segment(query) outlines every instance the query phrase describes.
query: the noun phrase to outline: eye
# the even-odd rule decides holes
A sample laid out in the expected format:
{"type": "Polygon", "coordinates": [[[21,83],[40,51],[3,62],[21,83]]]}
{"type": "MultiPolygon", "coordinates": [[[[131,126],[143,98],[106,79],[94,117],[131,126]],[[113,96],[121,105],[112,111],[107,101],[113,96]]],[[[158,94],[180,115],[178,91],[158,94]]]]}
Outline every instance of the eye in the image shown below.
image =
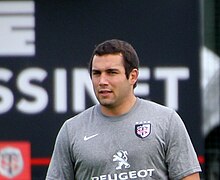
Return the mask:
{"type": "Polygon", "coordinates": [[[118,74],[118,71],[116,70],[109,70],[108,73],[109,74],[113,75],[118,74]]]}
{"type": "Polygon", "coordinates": [[[93,76],[96,76],[101,74],[100,71],[93,70],[92,73],[93,76]]]}
{"type": "Polygon", "coordinates": [[[117,72],[113,71],[109,73],[113,74],[117,74],[117,72]]]}

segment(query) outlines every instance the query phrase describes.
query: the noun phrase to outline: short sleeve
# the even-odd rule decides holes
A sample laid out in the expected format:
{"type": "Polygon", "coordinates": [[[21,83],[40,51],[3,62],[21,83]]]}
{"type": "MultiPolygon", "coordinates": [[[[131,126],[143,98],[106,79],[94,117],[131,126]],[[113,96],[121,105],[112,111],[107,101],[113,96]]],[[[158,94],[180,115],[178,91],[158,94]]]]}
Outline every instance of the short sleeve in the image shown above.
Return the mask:
{"type": "Polygon", "coordinates": [[[170,179],[180,179],[196,172],[200,172],[201,170],[196,153],[194,149],[188,133],[185,126],[183,122],[179,116],[174,110],[170,118],[169,123],[166,134],[166,162],[168,166],[168,170],[170,179]]]}
{"type": "Polygon", "coordinates": [[[66,123],[64,123],[57,136],[55,144],[54,149],[51,160],[48,170],[46,178],[46,180],[71,180],[69,179],[74,180],[73,163],[71,156],[70,147],[70,143],[67,128],[66,123]]]}

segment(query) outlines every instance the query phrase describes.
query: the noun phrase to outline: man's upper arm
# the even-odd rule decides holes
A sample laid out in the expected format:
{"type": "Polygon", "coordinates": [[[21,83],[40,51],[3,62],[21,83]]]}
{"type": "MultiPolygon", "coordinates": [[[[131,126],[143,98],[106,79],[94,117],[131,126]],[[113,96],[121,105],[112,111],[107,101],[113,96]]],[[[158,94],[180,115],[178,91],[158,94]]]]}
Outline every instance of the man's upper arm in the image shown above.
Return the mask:
{"type": "Polygon", "coordinates": [[[65,123],[60,130],[57,136],[50,164],[48,168],[47,177],[48,180],[51,179],[56,179],[69,180],[69,179],[73,180],[74,178],[73,165],[70,152],[69,149],[70,145],[69,142],[69,138],[67,134],[68,130],[67,131],[67,126],[65,123]]]}
{"type": "Polygon", "coordinates": [[[191,141],[189,135],[183,122],[177,113],[173,113],[170,119],[170,124],[167,135],[167,146],[166,157],[166,161],[169,166],[168,167],[169,175],[171,179],[173,178],[188,180],[199,180],[197,173],[201,171],[197,156],[191,141]]]}
{"type": "Polygon", "coordinates": [[[195,173],[193,174],[192,174],[183,178],[182,180],[200,180],[200,178],[199,173],[195,173]]]}

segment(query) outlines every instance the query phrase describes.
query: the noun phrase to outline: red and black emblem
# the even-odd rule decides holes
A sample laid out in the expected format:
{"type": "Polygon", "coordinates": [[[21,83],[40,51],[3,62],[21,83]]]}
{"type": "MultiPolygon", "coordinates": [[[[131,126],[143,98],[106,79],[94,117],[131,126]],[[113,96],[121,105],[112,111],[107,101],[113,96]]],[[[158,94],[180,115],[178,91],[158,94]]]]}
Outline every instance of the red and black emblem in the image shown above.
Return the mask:
{"type": "Polygon", "coordinates": [[[151,126],[150,122],[139,122],[141,123],[137,123],[135,126],[135,134],[140,138],[145,138],[150,135],[151,131],[151,126]]]}

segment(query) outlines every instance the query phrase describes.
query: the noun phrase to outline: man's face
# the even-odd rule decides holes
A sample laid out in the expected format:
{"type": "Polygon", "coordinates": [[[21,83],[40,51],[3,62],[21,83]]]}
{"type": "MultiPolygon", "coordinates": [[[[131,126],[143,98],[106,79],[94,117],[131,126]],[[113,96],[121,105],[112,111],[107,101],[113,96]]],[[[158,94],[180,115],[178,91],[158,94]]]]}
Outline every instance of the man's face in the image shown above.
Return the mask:
{"type": "Polygon", "coordinates": [[[107,54],[109,55],[105,55],[99,56],[95,55],[93,59],[92,68],[92,81],[94,90],[97,98],[101,105],[106,107],[113,108],[119,106],[124,104],[122,103],[126,103],[126,99],[131,95],[133,94],[133,81],[129,79],[126,78],[125,69],[123,63],[123,58],[121,54],[107,54]]]}

